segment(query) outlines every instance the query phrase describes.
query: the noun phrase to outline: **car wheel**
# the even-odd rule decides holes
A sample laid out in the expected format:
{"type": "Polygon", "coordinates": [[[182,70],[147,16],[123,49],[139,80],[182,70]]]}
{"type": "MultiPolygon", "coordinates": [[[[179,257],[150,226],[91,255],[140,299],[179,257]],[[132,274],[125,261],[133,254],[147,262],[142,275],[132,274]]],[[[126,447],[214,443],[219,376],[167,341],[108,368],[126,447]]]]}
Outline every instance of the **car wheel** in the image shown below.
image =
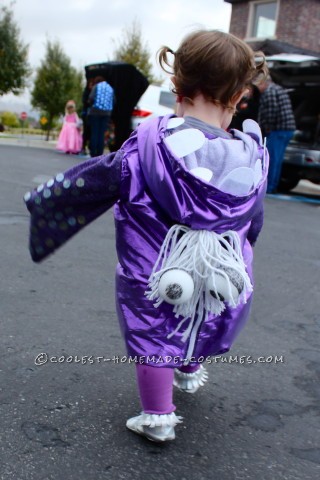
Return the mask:
{"type": "Polygon", "coordinates": [[[300,179],[297,177],[289,176],[291,177],[281,177],[280,182],[278,187],[279,191],[283,192],[287,192],[295,188],[298,184],[300,179]]]}

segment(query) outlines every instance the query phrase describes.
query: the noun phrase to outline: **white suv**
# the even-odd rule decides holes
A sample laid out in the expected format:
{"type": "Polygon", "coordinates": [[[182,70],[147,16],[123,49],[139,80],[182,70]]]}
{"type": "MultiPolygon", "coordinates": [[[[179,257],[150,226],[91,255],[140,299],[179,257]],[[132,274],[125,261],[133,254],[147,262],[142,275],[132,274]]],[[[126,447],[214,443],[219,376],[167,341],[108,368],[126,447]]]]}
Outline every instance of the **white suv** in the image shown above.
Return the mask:
{"type": "Polygon", "coordinates": [[[165,115],[167,114],[174,113],[176,102],[176,95],[166,86],[162,86],[150,85],[140,99],[137,106],[135,108],[132,113],[132,128],[133,130],[141,123],[147,119],[152,117],[165,115]]]}

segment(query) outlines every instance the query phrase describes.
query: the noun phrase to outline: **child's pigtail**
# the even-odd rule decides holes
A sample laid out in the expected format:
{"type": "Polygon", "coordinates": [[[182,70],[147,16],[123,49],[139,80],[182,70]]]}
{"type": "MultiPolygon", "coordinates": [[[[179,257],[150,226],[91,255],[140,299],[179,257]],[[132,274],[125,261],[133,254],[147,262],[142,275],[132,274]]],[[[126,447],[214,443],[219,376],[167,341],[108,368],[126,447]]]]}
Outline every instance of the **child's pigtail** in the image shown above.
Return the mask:
{"type": "Polygon", "coordinates": [[[173,50],[166,46],[164,46],[160,48],[158,52],[158,59],[160,66],[165,72],[169,74],[173,74],[172,66],[169,61],[168,58],[168,53],[175,55],[175,53],[173,50]],[[169,69],[166,67],[168,67],[172,70],[167,70],[169,69]]]}

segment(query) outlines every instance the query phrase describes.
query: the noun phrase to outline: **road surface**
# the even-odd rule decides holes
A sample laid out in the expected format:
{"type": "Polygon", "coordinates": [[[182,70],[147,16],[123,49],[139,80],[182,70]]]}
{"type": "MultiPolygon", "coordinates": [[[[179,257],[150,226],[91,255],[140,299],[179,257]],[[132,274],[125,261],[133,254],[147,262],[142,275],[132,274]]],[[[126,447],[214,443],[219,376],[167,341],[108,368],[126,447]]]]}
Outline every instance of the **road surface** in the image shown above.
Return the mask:
{"type": "Polygon", "coordinates": [[[320,440],[319,435],[320,365],[319,358],[320,204],[304,202],[305,194],[293,202],[270,195],[266,200],[265,226],[255,250],[256,293],[250,320],[229,353],[208,365],[210,380],[195,396],[175,392],[176,413],[184,417],[184,424],[176,426],[176,442],[159,446],[135,435],[125,428],[126,419],[140,412],[133,366],[124,360],[126,353],[119,329],[114,306],[114,272],[116,261],[112,212],[106,213],[46,261],[38,265],[32,263],[28,251],[28,214],[22,200],[24,192],[79,162],[80,158],[59,154],[51,150],[0,145],[1,314],[0,324],[0,480],[99,480],[108,479],[253,480],[314,480],[320,476],[320,440]],[[45,359],[47,354],[47,363],[35,365],[35,359],[45,359]]]}

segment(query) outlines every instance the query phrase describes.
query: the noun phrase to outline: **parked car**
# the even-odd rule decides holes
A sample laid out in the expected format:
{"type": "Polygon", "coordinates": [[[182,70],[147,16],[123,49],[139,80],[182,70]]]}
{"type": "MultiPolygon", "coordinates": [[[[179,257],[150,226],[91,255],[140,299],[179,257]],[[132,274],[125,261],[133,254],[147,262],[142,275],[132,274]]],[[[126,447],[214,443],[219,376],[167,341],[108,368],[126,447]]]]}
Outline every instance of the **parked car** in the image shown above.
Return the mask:
{"type": "Polygon", "coordinates": [[[172,92],[168,86],[163,86],[149,85],[149,86],[138,102],[138,104],[132,112],[132,129],[134,130],[137,126],[148,118],[174,113],[176,101],[176,95],[172,93],[172,92]]]}
{"type": "Polygon", "coordinates": [[[279,188],[281,191],[288,191],[294,188],[301,179],[306,179],[316,184],[320,184],[320,58],[311,56],[292,54],[280,54],[267,57],[271,76],[274,82],[287,89],[290,95],[295,116],[297,129],[292,140],[286,149],[279,188]]]}

